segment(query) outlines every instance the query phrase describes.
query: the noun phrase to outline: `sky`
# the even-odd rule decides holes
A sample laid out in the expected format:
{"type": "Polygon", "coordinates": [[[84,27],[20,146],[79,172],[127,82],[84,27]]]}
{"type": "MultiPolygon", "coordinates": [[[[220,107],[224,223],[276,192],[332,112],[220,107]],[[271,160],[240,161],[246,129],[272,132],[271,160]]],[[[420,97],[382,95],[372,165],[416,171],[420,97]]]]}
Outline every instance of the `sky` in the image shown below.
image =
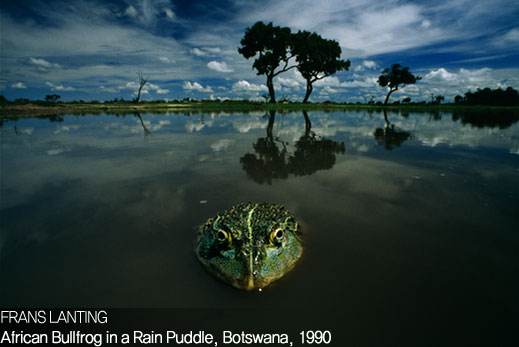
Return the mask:
{"type": "MultiPolygon", "coordinates": [[[[293,32],[306,30],[320,34],[323,38],[336,40],[341,46],[342,58],[351,60],[351,68],[316,82],[310,101],[365,102],[370,100],[383,101],[387,90],[376,83],[381,71],[395,63],[409,67],[412,73],[423,78],[414,85],[410,85],[392,94],[392,101],[410,97],[412,101],[430,101],[432,96],[442,95],[448,103],[457,95],[481,88],[519,88],[519,2],[515,0],[449,0],[427,1],[339,0],[266,0],[262,1],[222,0],[181,1],[173,0],[149,0],[29,1],[20,0],[0,2],[0,94],[11,100],[19,98],[44,99],[46,94],[59,94],[64,101],[130,99],[136,96],[139,71],[148,79],[141,100],[206,99],[245,99],[260,100],[267,92],[265,76],[258,76],[252,68],[253,58],[247,60],[237,52],[246,28],[258,21],[291,28],[293,32]]],[[[293,69],[275,77],[276,97],[299,101],[304,98],[305,80],[293,69]]]]}

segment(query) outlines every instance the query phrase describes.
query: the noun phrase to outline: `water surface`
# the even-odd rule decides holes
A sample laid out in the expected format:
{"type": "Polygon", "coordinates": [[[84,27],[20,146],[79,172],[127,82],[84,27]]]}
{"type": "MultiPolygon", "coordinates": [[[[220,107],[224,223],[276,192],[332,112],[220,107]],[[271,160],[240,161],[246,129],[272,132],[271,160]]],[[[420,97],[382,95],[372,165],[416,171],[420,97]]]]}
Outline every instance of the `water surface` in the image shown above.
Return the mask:
{"type": "Polygon", "coordinates": [[[338,112],[310,112],[284,113],[224,113],[93,115],[3,120],[1,130],[1,161],[0,306],[27,307],[171,307],[180,308],[339,307],[344,318],[355,313],[371,321],[419,317],[440,320],[455,316],[460,321],[482,317],[508,317],[519,309],[519,233],[519,128],[517,114],[389,113],[360,111],[338,112]],[[305,250],[301,263],[281,281],[259,293],[238,291],[214,279],[197,263],[193,249],[197,226],[217,212],[244,201],[264,201],[285,205],[304,226],[305,250]]]}

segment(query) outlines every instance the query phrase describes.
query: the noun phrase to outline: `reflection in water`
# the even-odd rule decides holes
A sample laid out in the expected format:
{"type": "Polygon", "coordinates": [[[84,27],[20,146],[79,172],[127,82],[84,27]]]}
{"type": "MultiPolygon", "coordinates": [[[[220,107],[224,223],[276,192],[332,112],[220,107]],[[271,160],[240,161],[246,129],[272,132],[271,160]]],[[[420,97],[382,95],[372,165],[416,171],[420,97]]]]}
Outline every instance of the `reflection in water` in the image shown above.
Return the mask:
{"type": "Polygon", "coordinates": [[[507,112],[502,112],[498,113],[485,111],[486,112],[458,112],[452,114],[452,120],[456,121],[460,120],[462,124],[469,124],[478,128],[488,127],[491,128],[499,127],[500,129],[504,129],[509,127],[515,123],[519,121],[519,112],[515,111],[507,112]]]}
{"type": "Polygon", "coordinates": [[[151,135],[151,131],[146,127],[141,116],[140,112],[134,112],[134,116],[138,118],[139,119],[144,132],[144,136],[146,137],[150,135],[151,135]]]}
{"type": "Polygon", "coordinates": [[[293,154],[289,155],[287,148],[289,142],[283,142],[278,138],[273,136],[272,132],[275,119],[275,111],[270,111],[269,121],[267,128],[267,136],[264,138],[259,138],[253,146],[256,154],[246,153],[240,160],[243,168],[246,172],[249,178],[260,184],[265,183],[271,184],[272,179],[286,179],[290,173],[296,176],[310,175],[319,170],[324,170],[331,169],[334,165],[336,161],[335,154],[339,153],[344,154],[345,150],[344,142],[338,142],[326,139],[315,134],[311,129],[311,122],[306,111],[302,111],[305,121],[305,132],[295,144],[295,149],[293,154]]]}
{"type": "Polygon", "coordinates": [[[377,128],[374,133],[374,136],[379,145],[384,145],[385,150],[392,150],[395,145],[399,147],[403,142],[407,140],[412,139],[412,136],[409,132],[395,128],[394,124],[390,123],[387,116],[387,112],[384,108],[384,117],[386,125],[384,129],[382,128],[377,128]]]}
{"type": "Polygon", "coordinates": [[[51,115],[48,117],[51,122],[63,122],[64,120],[63,116],[61,115],[51,115]]]}

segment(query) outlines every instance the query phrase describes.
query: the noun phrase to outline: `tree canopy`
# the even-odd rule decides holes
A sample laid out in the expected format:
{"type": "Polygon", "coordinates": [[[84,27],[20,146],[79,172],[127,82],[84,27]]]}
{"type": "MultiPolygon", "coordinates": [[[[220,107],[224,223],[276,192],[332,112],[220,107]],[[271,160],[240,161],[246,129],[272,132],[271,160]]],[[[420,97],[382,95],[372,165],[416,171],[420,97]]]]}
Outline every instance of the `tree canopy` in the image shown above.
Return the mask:
{"type": "Polygon", "coordinates": [[[350,66],[350,61],[340,60],[341,49],[337,41],[324,39],[316,33],[311,33],[307,31],[299,31],[294,37],[294,51],[297,63],[297,69],[305,79],[307,83],[306,92],[303,103],[306,103],[313,89],[312,84],[316,81],[331,75],[342,70],[348,70],[350,66]]]}
{"type": "Polygon", "coordinates": [[[388,94],[385,99],[384,105],[387,105],[390,95],[394,92],[408,84],[413,84],[422,78],[418,76],[415,76],[409,72],[409,67],[403,67],[399,64],[394,64],[389,68],[384,69],[377,82],[380,86],[389,88],[388,94]]]}

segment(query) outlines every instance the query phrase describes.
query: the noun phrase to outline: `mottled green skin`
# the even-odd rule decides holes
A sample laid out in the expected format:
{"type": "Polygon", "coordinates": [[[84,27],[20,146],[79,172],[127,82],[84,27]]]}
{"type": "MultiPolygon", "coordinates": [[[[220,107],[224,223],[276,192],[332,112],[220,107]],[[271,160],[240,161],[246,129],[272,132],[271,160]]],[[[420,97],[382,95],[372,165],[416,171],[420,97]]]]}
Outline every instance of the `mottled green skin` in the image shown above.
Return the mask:
{"type": "Polygon", "coordinates": [[[242,203],[209,219],[205,224],[201,226],[195,251],[198,259],[210,273],[236,288],[248,290],[260,289],[277,280],[292,269],[302,254],[301,236],[298,224],[295,219],[283,206],[265,203],[242,203]],[[218,240],[219,230],[223,230],[230,235],[230,240],[218,240]],[[280,228],[283,232],[282,237],[273,240],[271,234],[280,228]]]}

